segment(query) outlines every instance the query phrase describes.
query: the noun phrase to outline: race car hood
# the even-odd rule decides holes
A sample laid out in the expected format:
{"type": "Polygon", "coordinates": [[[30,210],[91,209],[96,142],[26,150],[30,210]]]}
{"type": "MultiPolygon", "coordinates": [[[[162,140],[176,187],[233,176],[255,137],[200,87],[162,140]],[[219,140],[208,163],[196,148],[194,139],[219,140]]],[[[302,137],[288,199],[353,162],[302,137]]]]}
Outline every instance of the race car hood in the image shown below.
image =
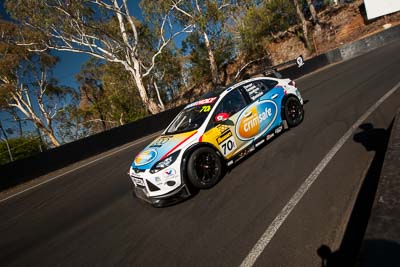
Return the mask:
{"type": "Polygon", "coordinates": [[[197,130],[173,135],[162,135],[157,138],[144,149],[137,155],[132,163],[132,168],[136,168],[142,170],[149,169],[156,163],[160,160],[165,158],[172,153],[176,151],[197,133],[197,130]]]}

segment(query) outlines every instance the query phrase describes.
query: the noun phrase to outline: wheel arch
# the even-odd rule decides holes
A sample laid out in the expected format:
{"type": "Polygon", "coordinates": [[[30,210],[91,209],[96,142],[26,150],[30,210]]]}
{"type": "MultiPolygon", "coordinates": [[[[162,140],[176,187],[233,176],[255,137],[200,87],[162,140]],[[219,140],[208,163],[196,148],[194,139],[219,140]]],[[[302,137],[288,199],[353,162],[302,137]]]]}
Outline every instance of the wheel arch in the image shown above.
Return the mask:
{"type": "Polygon", "coordinates": [[[287,119],[285,117],[284,107],[285,109],[286,101],[287,101],[289,97],[295,97],[296,99],[300,101],[300,100],[297,95],[296,95],[292,93],[288,93],[290,94],[286,94],[283,98],[281,102],[281,109],[280,111],[282,120],[283,120],[287,119]]]}
{"type": "Polygon", "coordinates": [[[181,174],[182,180],[186,185],[190,185],[190,183],[187,177],[187,164],[188,159],[193,152],[198,149],[202,147],[208,147],[213,149],[221,160],[223,166],[227,165],[226,164],[226,160],[215,146],[210,143],[205,142],[202,142],[191,145],[189,148],[188,147],[185,151],[182,156],[181,167],[181,174]]]}

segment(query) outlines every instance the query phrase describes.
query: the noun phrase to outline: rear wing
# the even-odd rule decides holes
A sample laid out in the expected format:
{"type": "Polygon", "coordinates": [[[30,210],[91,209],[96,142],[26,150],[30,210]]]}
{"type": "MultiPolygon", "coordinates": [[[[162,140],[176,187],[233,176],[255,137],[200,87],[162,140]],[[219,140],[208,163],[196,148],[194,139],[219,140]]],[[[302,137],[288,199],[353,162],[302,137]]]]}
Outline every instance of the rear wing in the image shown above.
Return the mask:
{"type": "MultiPolygon", "coordinates": [[[[288,66],[297,65],[298,68],[302,67],[305,64],[302,54],[295,59],[286,62],[273,66],[268,67],[259,72],[252,75],[250,76],[265,75],[263,76],[273,75],[277,78],[282,78],[282,76],[278,71],[278,70],[288,66]]],[[[252,61],[247,64],[238,71],[234,79],[235,81],[239,78],[241,77],[241,72],[252,64],[258,61],[265,59],[265,57],[263,57],[263,58],[252,61]]],[[[243,76],[244,80],[245,79],[250,77],[243,76]]]]}

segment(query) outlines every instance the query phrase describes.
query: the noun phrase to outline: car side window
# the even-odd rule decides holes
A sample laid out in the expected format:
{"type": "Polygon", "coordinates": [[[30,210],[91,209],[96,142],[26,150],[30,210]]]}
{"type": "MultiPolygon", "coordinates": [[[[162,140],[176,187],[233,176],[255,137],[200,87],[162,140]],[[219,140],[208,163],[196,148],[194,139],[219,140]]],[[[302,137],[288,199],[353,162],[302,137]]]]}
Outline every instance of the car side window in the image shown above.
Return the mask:
{"type": "Polygon", "coordinates": [[[251,82],[242,86],[242,87],[246,93],[247,92],[248,95],[252,102],[253,101],[254,101],[264,94],[264,90],[265,92],[267,89],[265,85],[260,81],[254,81],[252,82],[251,82]]]}
{"type": "Polygon", "coordinates": [[[266,80],[262,80],[262,82],[267,88],[266,92],[267,91],[270,90],[275,87],[278,83],[278,82],[274,80],[264,79],[266,80]]]}
{"type": "Polygon", "coordinates": [[[218,105],[214,114],[214,116],[220,113],[226,113],[230,116],[231,116],[238,112],[245,107],[246,107],[247,104],[245,99],[241,92],[239,90],[235,89],[225,96],[218,105]]]}

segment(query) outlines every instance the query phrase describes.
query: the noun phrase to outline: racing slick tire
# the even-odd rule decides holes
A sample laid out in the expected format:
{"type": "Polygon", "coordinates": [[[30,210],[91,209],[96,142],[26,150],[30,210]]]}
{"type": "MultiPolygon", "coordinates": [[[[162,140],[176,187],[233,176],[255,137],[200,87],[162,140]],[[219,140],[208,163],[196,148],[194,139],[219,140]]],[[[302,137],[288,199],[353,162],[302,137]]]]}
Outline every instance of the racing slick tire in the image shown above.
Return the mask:
{"type": "Polygon", "coordinates": [[[298,98],[294,96],[289,96],[284,103],[283,110],[283,116],[287,123],[289,127],[294,127],[298,125],[303,121],[304,115],[304,111],[303,106],[300,102],[298,98]]]}
{"type": "Polygon", "coordinates": [[[212,187],[218,182],[221,177],[222,173],[222,163],[220,157],[216,154],[215,150],[209,147],[202,147],[197,149],[189,155],[187,166],[187,176],[189,181],[195,188],[200,189],[207,189],[212,187]]]}

